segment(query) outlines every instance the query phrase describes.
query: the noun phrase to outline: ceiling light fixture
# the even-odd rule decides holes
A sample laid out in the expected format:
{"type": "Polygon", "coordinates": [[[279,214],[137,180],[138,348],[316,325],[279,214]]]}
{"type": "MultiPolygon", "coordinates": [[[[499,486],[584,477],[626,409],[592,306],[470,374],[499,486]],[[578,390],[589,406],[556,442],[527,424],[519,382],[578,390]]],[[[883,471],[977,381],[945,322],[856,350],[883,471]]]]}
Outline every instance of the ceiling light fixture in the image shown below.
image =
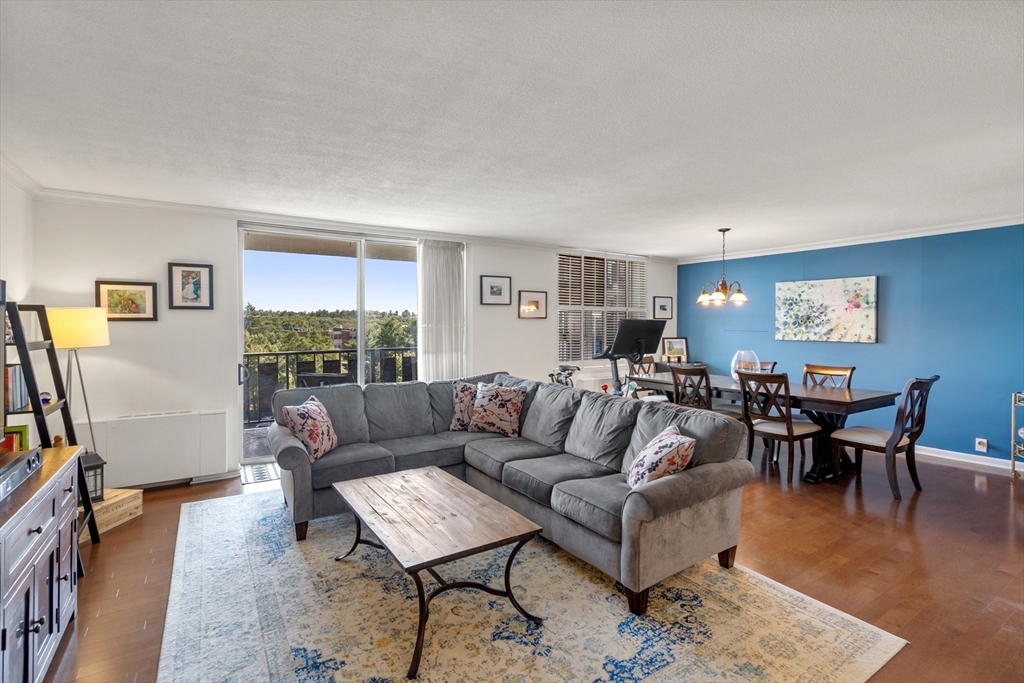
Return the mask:
{"type": "Polygon", "coordinates": [[[725,271],[725,235],[731,228],[721,228],[717,230],[722,233],[722,272],[721,279],[716,286],[711,282],[706,282],[696,303],[706,306],[710,304],[721,306],[728,301],[739,306],[748,301],[742,290],[739,281],[733,281],[730,285],[727,281],[725,271]],[[714,288],[712,292],[708,291],[709,286],[714,288]]]}

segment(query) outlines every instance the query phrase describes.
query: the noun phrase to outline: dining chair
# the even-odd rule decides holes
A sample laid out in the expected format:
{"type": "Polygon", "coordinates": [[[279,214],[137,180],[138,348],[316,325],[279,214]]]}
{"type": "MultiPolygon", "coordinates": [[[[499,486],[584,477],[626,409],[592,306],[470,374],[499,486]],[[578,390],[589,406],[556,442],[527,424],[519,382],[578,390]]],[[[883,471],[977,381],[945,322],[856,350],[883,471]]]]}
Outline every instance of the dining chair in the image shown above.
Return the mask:
{"type": "Polygon", "coordinates": [[[629,374],[651,374],[654,370],[655,360],[652,355],[647,355],[642,357],[641,361],[638,363],[629,363],[629,374]]]}
{"type": "Polygon", "coordinates": [[[774,373],[777,365],[777,361],[761,361],[758,363],[760,372],[765,373],[774,373]]]}
{"type": "Polygon", "coordinates": [[[793,480],[795,442],[800,441],[801,456],[806,457],[803,440],[809,437],[816,439],[822,429],[814,423],[794,422],[791,407],[788,373],[751,373],[739,371],[738,375],[742,393],[742,418],[748,430],[747,449],[747,460],[752,459],[754,437],[759,437],[773,441],[786,441],[788,445],[788,482],[793,480]]]}
{"type": "Polygon", "coordinates": [[[671,367],[674,404],[698,408],[715,412],[738,420],[742,420],[742,413],[722,408],[714,408],[711,393],[711,382],[706,367],[671,367]]]}
{"type": "Polygon", "coordinates": [[[915,445],[923,430],[925,423],[927,401],[932,385],[941,377],[934,375],[928,379],[914,378],[908,381],[904,388],[897,412],[894,427],[891,432],[871,427],[857,426],[841,429],[832,433],[833,482],[838,483],[841,449],[848,446],[854,448],[856,474],[861,472],[863,450],[884,453],[888,479],[894,499],[901,499],[897,478],[895,458],[897,453],[904,453],[910,475],[916,490],[922,490],[916,469],[915,456],[915,445]]]}
{"type": "MultiPolygon", "coordinates": [[[[803,385],[842,388],[850,388],[853,374],[856,368],[855,366],[832,366],[805,364],[803,372],[803,385]]],[[[809,422],[810,418],[801,412],[794,416],[794,421],[809,422]]]]}

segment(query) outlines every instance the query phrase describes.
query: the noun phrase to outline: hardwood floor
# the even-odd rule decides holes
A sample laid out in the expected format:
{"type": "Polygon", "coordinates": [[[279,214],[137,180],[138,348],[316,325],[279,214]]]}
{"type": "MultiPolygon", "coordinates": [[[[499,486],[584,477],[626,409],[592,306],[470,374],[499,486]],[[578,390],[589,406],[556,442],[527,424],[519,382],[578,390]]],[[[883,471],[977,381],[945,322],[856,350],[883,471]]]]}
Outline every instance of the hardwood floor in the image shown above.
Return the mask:
{"type": "MultiPolygon", "coordinates": [[[[987,474],[921,462],[918,466],[924,491],[892,500],[881,459],[866,456],[862,477],[845,476],[841,484],[802,485],[797,471],[791,484],[777,466],[765,464],[756,450],[753,461],[759,476],[745,489],[741,534],[736,562],[910,641],[908,645],[873,678],[872,682],[1024,681],[1024,482],[1012,484],[1007,473],[987,474]]],[[[242,493],[242,485],[235,481],[146,492],[142,517],[105,534],[100,545],[81,548],[88,575],[80,584],[78,616],[60,648],[46,681],[116,682],[155,680],[181,503],[242,493]]],[[[902,461],[901,480],[912,490],[902,461]]]]}

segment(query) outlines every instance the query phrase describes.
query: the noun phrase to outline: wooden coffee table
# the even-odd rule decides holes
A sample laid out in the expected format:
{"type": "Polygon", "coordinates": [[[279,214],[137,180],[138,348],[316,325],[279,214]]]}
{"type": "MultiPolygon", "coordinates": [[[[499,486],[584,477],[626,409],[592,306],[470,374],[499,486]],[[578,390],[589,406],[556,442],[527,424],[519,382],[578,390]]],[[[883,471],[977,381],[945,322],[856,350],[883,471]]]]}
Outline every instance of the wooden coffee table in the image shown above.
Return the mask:
{"type": "Polygon", "coordinates": [[[507,598],[524,618],[541,625],[542,619],[528,613],[518,602],[512,592],[510,572],[519,549],[542,530],[538,525],[440,469],[431,467],[392,473],[332,484],[355,514],[356,536],[351,549],[335,559],[340,561],[352,553],[360,543],[388,551],[416,583],[419,600],[419,618],[417,638],[408,678],[416,678],[422,651],[430,601],[444,591],[459,588],[473,588],[507,598]],[[435,570],[436,566],[512,543],[516,544],[507,560],[504,577],[505,589],[501,590],[476,582],[444,580],[435,570]],[[419,573],[424,569],[441,585],[426,595],[419,573]],[[361,523],[365,523],[384,545],[361,539],[361,523]]]}

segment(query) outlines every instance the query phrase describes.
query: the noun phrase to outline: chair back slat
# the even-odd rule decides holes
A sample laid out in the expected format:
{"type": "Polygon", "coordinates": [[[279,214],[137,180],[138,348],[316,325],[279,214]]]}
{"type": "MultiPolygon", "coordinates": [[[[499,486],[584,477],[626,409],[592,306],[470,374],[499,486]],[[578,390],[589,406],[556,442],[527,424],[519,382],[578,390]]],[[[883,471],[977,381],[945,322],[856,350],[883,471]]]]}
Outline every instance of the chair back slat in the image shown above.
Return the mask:
{"type": "Polygon", "coordinates": [[[679,405],[690,406],[707,410],[711,410],[711,393],[710,380],[706,367],[690,367],[686,368],[670,367],[672,373],[674,402],[679,405]]]}
{"type": "Polygon", "coordinates": [[[639,363],[629,363],[629,374],[633,375],[640,374],[651,374],[653,371],[655,362],[653,356],[649,355],[643,357],[639,363]]]}
{"type": "Polygon", "coordinates": [[[749,426],[755,420],[786,423],[789,428],[792,422],[788,373],[752,373],[737,371],[742,391],[743,419],[749,426]]]}
{"type": "Polygon", "coordinates": [[[805,364],[803,374],[803,385],[826,386],[841,388],[850,388],[855,366],[848,367],[840,366],[830,366],[810,364],[805,364]]]}
{"type": "Polygon", "coordinates": [[[897,412],[894,428],[887,445],[895,448],[905,435],[908,438],[912,447],[924,429],[925,422],[927,401],[932,385],[941,378],[937,374],[927,379],[915,378],[908,381],[904,388],[897,412]]]}

